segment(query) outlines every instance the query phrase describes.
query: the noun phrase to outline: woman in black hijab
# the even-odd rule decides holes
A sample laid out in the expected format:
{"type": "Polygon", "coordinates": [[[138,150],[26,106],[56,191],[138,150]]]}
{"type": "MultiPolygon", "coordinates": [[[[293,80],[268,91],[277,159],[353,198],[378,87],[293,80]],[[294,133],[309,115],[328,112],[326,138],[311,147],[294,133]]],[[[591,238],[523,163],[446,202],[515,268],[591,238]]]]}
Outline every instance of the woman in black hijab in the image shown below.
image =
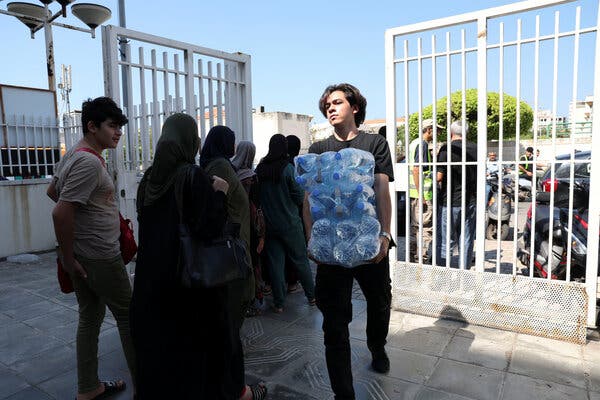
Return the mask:
{"type": "MultiPolygon", "coordinates": [[[[249,256],[250,234],[250,210],[248,196],[235,171],[230,161],[235,149],[235,134],[231,129],[225,126],[216,126],[211,128],[205,140],[200,156],[200,165],[208,175],[216,175],[222,177],[229,185],[227,204],[228,221],[240,224],[240,236],[246,243],[249,256]]],[[[268,389],[261,383],[251,386],[246,386],[244,369],[243,350],[239,334],[247,308],[253,302],[255,294],[255,285],[254,274],[250,274],[247,280],[234,281],[228,285],[228,296],[227,300],[229,313],[231,317],[233,329],[231,338],[233,351],[230,357],[231,377],[231,385],[241,392],[240,399],[263,399],[268,389]]]]}
{"type": "Polygon", "coordinates": [[[153,165],[147,170],[138,188],[137,201],[139,228],[139,246],[131,311],[131,332],[137,359],[137,396],[138,400],[177,398],[237,399],[239,395],[224,377],[229,369],[228,360],[224,355],[231,352],[231,345],[228,339],[232,330],[226,305],[227,291],[222,288],[199,290],[184,289],[180,286],[177,271],[179,248],[178,224],[180,219],[175,197],[175,192],[183,194],[183,218],[196,235],[207,238],[219,236],[226,219],[226,195],[229,184],[214,175],[212,179],[198,167],[193,165],[199,144],[198,130],[194,118],[184,114],[174,114],[165,121],[156,149],[153,165]]]}
{"type": "Polygon", "coordinates": [[[314,283],[309,266],[302,224],[297,208],[302,205],[304,197],[304,190],[295,182],[293,168],[289,163],[286,137],[280,134],[276,134],[270,140],[268,154],[261,160],[256,170],[260,184],[260,201],[266,223],[265,250],[269,268],[274,302],[273,306],[276,313],[282,313],[287,289],[284,277],[285,259],[287,255],[298,274],[309,304],[314,306],[314,283]]]}

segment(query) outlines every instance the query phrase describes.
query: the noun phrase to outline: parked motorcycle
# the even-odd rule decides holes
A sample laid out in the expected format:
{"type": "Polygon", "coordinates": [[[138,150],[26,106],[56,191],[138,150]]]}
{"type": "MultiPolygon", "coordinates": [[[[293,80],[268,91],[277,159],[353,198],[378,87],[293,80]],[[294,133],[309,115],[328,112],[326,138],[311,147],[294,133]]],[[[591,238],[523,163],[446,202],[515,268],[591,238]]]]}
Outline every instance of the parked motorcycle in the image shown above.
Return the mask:
{"type": "Polygon", "coordinates": [[[532,195],[532,181],[521,177],[519,177],[518,180],[518,197],[520,201],[531,201],[532,195]]]}
{"type": "Polygon", "coordinates": [[[487,184],[491,187],[487,201],[486,214],[486,239],[496,239],[499,231],[501,240],[506,240],[509,233],[509,228],[512,211],[512,205],[513,193],[512,180],[509,175],[502,178],[502,194],[499,193],[499,180],[498,173],[494,171],[487,179],[487,184]],[[500,217],[500,223],[497,222],[500,217]],[[501,212],[499,216],[499,208],[501,212]]]}
{"type": "MultiPolygon", "coordinates": [[[[550,235],[550,192],[539,192],[536,197],[536,215],[535,232],[531,232],[532,207],[528,212],[523,234],[524,247],[518,250],[518,257],[525,266],[530,266],[531,239],[534,244],[534,258],[533,263],[535,276],[546,278],[550,267],[552,279],[566,280],[567,267],[567,252],[569,236],[569,193],[567,185],[563,185],[563,190],[555,192],[552,231],[552,249],[550,249],[549,239],[550,235]]],[[[573,200],[571,238],[571,281],[585,281],[585,276],[587,249],[587,230],[589,195],[589,188],[580,182],[573,181],[573,200]]]]}

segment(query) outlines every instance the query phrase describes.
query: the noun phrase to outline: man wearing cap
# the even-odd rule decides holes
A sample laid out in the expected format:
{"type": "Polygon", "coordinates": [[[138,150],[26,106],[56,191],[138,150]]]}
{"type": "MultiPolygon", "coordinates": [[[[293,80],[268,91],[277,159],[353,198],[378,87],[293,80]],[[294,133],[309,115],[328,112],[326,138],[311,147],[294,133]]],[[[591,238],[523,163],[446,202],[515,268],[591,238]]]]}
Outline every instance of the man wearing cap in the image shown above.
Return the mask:
{"type": "MultiPolygon", "coordinates": [[[[409,162],[412,173],[409,173],[409,195],[411,199],[411,206],[410,247],[410,262],[419,262],[419,254],[421,254],[423,263],[431,263],[430,255],[431,251],[430,247],[432,240],[432,226],[433,208],[432,201],[433,195],[432,158],[429,149],[429,144],[433,138],[433,129],[434,121],[431,119],[425,119],[422,124],[422,137],[414,139],[409,146],[409,162]],[[419,237],[422,237],[422,247],[418,248],[419,237]],[[422,214],[422,221],[418,218],[422,214]],[[417,163],[423,163],[420,167],[417,163]]],[[[437,130],[444,129],[436,124],[437,130]]]]}

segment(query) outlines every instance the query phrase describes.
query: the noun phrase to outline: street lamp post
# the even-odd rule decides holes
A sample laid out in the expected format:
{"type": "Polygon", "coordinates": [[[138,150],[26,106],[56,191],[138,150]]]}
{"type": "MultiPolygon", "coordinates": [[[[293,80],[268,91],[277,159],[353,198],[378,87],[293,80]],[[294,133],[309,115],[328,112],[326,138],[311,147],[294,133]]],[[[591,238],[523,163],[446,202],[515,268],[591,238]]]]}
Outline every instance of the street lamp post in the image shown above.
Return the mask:
{"type": "Polygon", "coordinates": [[[95,28],[108,20],[111,16],[111,10],[106,7],[94,4],[86,3],[75,4],[71,6],[71,12],[90,28],[87,29],[54,21],[60,16],[67,17],[67,6],[74,0],[56,0],[61,6],[61,10],[52,15],[48,6],[55,0],[39,0],[45,5],[41,6],[35,4],[23,2],[12,2],[7,4],[7,10],[0,9],[0,14],[10,15],[16,17],[30,29],[32,39],[36,32],[43,28],[45,37],[46,57],[48,81],[48,86],[49,90],[56,91],[56,87],[54,53],[52,30],[52,25],[70,29],[90,33],[93,39],[95,36],[95,28]]]}

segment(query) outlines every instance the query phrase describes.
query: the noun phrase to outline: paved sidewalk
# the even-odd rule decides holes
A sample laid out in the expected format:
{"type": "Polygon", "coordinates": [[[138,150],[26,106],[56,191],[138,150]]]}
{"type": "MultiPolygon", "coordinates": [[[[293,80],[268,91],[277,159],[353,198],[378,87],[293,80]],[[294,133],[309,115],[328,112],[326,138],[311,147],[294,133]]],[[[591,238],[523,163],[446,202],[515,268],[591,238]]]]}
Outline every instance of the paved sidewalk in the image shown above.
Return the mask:
{"type": "MultiPolygon", "coordinates": [[[[387,349],[391,359],[391,371],[386,375],[375,374],[370,368],[370,356],[365,343],[366,304],[356,289],[354,304],[354,320],[349,328],[352,338],[352,355],[357,399],[435,399],[454,400],[539,399],[600,400],[600,342],[589,342],[584,346],[393,311],[387,349]]],[[[53,253],[42,254],[40,263],[21,265],[0,261],[0,399],[73,399],[76,391],[75,336],[77,321],[77,305],[74,295],[62,295],[58,287],[53,253]]],[[[243,328],[248,381],[265,380],[269,389],[269,399],[280,400],[332,399],[325,365],[320,313],[316,308],[308,306],[302,292],[288,296],[285,312],[279,316],[266,310],[263,315],[246,321],[243,328]]],[[[114,320],[108,313],[99,339],[100,371],[102,377],[124,377],[130,383],[114,320]]],[[[113,399],[132,399],[129,387],[127,391],[113,399]]]]}

